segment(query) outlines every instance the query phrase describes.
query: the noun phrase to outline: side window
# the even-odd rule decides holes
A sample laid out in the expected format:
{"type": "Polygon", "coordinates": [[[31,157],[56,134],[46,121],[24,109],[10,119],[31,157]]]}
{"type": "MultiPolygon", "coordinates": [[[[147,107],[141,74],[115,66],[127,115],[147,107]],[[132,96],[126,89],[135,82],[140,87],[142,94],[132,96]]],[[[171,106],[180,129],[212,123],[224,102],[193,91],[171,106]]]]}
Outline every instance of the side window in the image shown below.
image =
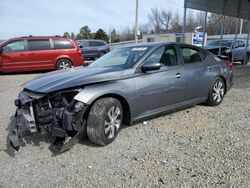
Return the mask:
{"type": "Polygon", "coordinates": [[[157,49],[146,59],[145,64],[149,64],[157,62],[161,63],[160,62],[160,60],[163,54],[164,54],[165,48],[166,47],[161,47],[157,49]]]}
{"type": "Polygon", "coordinates": [[[195,63],[202,62],[201,52],[200,54],[199,50],[187,47],[181,47],[181,50],[180,51],[184,61],[184,65],[185,64],[195,63]]]}
{"type": "Polygon", "coordinates": [[[85,41],[86,42],[82,42],[79,44],[83,47],[89,47],[89,42],[85,41]]]}
{"type": "Polygon", "coordinates": [[[96,46],[102,46],[106,45],[104,42],[98,41],[96,42],[96,46]]]}
{"type": "Polygon", "coordinates": [[[175,48],[171,46],[167,46],[167,47],[164,46],[159,48],[149,56],[145,63],[145,64],[149,64],[154,62],[158,62],[162,64],[164,66],[171,66],[178,65],[177,56],[177,54],[175,48]]]}
{"type": "Polygon", "coordinates": [[[243,41],[238,41],[238,47],[245,47],[245,45],[243,41]]]}
{"type": "Polygon", "coordinates": [[[22,40],[18,40],[20,41],[15,41],[11,42],[6,45],[2,47],[2,52],[13,52],[24,51],[25,49],[24,41],[22,40]]]}
{"type": "Polygon", "coordinates": [[[90,41],[89,43],[89,47],[94,47],[95,46],[95,42],[94,41],[90,41]]]}
{"type": "Polygon", "coordinates": [[[49,39],[40,39],[38,40],[28,40],[28,50],[32,51],[41,50],[46,50],[50,49],[50,44],[49,39]]]}
{"type": "Polygon", "coordinates": [[[53,39],[54,49],[69,49],[74,48],[74,46],[71,42],[70,40],[66,39],[53,39]]]}

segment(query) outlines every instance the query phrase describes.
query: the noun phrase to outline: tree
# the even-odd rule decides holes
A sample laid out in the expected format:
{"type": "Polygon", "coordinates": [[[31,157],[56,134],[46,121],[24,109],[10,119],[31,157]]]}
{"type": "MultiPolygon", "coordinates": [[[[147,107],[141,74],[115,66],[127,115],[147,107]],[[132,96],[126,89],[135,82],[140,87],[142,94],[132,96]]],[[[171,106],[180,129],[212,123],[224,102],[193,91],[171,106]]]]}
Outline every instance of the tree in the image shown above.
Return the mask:
{"type": "Polygon", "coordinates": [[[103,40],[107,42],[109,41],[109,38],[106,33],[103,29],[98,29],[94,36],[94,39],[99,39],[103,40]]]}
{"type": "Polygon", "coordinates": [[[182,32],[182,26],[180,22],[180,18],[178,12],[176,12],[176,13],[172,20],[171,21],[171,32],[182,32]]]}
{"type": "Polygon", "coordinates": [[[89,39],[93,38],[91,32],[90,28],[87,26],[85,26],[81,28],[80,31],[80,35],[81,35],[83,39],[89,39]]]}
{"type": "Polygon", "coordinates": [[[171,22],[173,17],[172,11],[171,10],[167,11],[166,10],[162,10],[161,14],[159,18],[160,19],[160,23],[165,27],[165,32],[169,32],[171,26],[171,22]]]}
{"type": "Polygon", "coordinates": [[[117,34],[115,29],[113,29],[111,33],[111,41],[112,43],[119,42],[120,42],[120,36],[117,34]]]}
{"type": "Polygon", "coordinates": [[[151,8],[151,14],[148,15],[149,23],[153,26],[155,33],[161,33],[161,29],[162,31],[161,26],[162,26],[161,21],[161,16],[160,11],[156,8],[151,8]]]}
{"type": "Polygon", "coordinates": [[[70,36],[69,32],[64,32],[63,37],[69,38],[70,36]]]}
{"type": "Polygon", "coordinates": [[[78,33],[75,38],[76,40],[80,40],[83,39],[81,35],[81,34],[78,33]]]}

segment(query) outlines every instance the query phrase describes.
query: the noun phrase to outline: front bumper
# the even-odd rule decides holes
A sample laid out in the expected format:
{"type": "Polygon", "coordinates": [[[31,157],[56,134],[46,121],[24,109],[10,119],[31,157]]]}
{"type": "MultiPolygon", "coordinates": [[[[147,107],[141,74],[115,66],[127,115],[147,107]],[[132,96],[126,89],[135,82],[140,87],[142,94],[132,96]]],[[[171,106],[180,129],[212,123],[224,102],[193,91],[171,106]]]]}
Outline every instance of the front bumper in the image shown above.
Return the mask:
{"type": "Polygon", "coordinates": [[[54,144],[58,145],[57,149],[61,152],[67,150],[79,141],[85,134],[86,127],[85,126],[86,122],[83,118],[85,112],[88,106],[78,101],[73,100],[72,103],[62,107],[53,108],[51,104],[49,104],[49,108],[45,110],[42,108],[38,110],[38,106],[40,105],[41,101],[50,101],[43,95],[33,95],[24,91],[19,94],[18,100],[15,100],[15,104],[17,107],[15,114],[12,118],[8,128],[9,132],[8,137],[9,144],[15,149],[18,150],[20,146],[20,139],[25,135],[37,132],[43,137],[47,136],[48,134],[56,138],[56,142],[54,144]]]}

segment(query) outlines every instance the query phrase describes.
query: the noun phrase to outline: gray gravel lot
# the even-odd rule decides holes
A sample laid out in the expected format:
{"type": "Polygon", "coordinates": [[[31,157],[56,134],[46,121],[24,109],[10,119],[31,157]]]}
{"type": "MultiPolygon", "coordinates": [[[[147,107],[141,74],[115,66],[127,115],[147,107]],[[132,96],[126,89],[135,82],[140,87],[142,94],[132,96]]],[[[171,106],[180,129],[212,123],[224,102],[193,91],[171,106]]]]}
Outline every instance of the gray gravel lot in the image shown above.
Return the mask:
{"type": "Polygon", "coordinates": [[[210,107],[199,105],[160,117],[122,129],[114,142],[108,146],[100,147],[92,145],[86,138],[69,151],[59,155],[54,155],[49,148],[50,144],[45,142],[39,142],[34,137],[30,137],[30,143],[28,143],[12,156],[7,153],[5,144],[7,133],[6,129],[10,116],[14,113],[15,109],[13,102],[16,97],[22,83],[40,74],[20,74],[0,75],[0,98],[1,102],[0,109],[0,187],[250,187],[250,66],[235,69],[234,87],[229,92],[220,106],[210,107]]]}

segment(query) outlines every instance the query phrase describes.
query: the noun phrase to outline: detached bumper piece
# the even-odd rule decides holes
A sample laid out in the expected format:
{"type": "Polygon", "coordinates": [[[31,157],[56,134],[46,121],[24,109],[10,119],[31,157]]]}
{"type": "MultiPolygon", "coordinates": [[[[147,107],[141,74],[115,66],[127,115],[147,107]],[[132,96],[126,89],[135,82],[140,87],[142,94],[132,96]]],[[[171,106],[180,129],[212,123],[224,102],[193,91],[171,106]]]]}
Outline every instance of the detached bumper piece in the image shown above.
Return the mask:
{"type": "MultiPolygon", "coordinates": [[[[33,113],[29,113],[29,109],[23,108],[17,108],[15,115],[11,119],[11,121],[8,128],[9,132],[8,136],[11,146],[13,146],[14,149],[19,150],[20,145],[19,138],[27,134],[38,131],[37,130],[35,124],[35,120],[34,116],[30,115],[33,113]]],[[[31,111],[32,109],[32,104],[31,106],[31,111]]]]}
{"type": "Polygon", "coordinates": [[[30,97],[27,92],[21,92],[18,98],[15,102],[17,109],[15,114],[10,123],[8,128],[9,132],[8,136],[9,144],[12,147],[17,150],[20,148],[20,138],[26,135],[31,133],[38,132],[43,137],[50,135],[56,138],[54,145],[57,147],[53,147],[59,152],[63,152],[68,150],[76,144],[86,133],[86,122],[83,118],[85,112],[87,108],[87,105],[81,102],[75,100],[67,94],[65,96],[61,93],[57,95],[49,96],[45,96],[34,98],[30,97]]]}

